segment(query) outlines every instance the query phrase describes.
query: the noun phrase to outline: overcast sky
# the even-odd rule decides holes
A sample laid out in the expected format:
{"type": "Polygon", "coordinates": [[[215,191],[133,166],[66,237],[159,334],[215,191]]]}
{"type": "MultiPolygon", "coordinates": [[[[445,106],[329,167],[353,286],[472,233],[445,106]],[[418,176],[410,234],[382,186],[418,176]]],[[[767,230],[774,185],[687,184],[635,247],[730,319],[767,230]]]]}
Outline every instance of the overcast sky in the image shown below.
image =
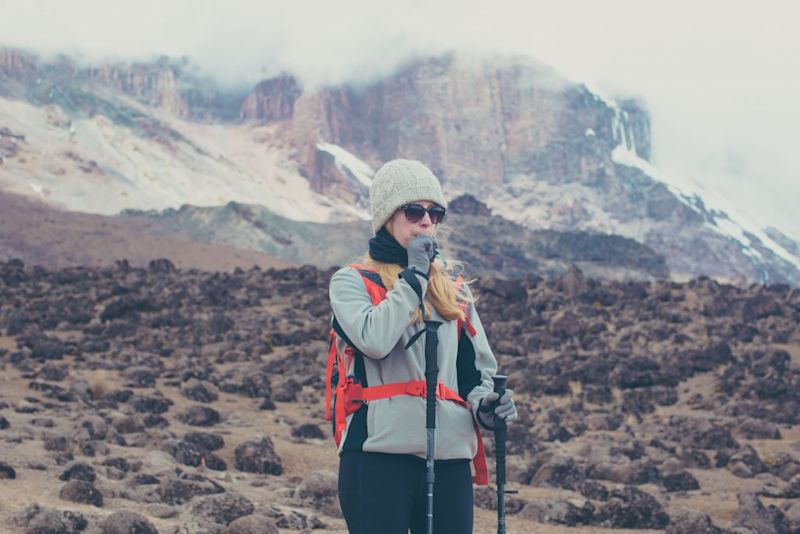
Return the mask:
{"type": "Polygon", "coordinates": [[[186,55],[226,85],[252,84],[263,77],[288,69],[309,84],[335,83],[384,75],[411,54],[457,49],[528,54],[552,65],[571,78],[588,83],[610,94],[643,97],[653,117],[654,164],[667,171],[697,176],[706,186],[715,188],[763,225],[771,222],[800,239],[800,91],[800,9],[794,1],[688,0],[519,1],[427,0],[401,1],[361,0],[277,1],[143,0],[0,0],[0,44],[22,47],[44,53],[80,53],[88,61],[122,58],[147,58],[153,54],[186,55]]]}

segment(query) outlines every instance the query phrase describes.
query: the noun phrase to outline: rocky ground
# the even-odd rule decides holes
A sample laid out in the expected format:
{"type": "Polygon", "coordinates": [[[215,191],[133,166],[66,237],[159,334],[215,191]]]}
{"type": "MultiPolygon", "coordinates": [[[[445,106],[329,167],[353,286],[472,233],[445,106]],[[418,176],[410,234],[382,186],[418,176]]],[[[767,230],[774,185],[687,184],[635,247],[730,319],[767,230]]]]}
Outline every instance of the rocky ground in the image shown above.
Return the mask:
{"type": "MultiPolygon", "coordinates": [[[[49,270],[12,261],[0,264],[0,528],[3,532],[169,533],[346,532],[336,499],[336,455],[323,414],[323,381],[328,317],[327,284],[332,272],[311,268],[234,271],[230,273],[179,270],[163,259],[140,269],[119,261],[114,267],[49,270]]],[[[508,532],[553,533],[629,532],[710,533],[800,533],[800,290],[786,286],[731,287],[706,278],[685,282],[595,282],[574,269],[561,278],[482,279],[474,284],[480,312],[502,368],[518,394],[521,417],[510,429],[509,485],[520,493],[508,497],[508,532]]],[[[495,530],[492,487],[476,490],[476,533],[495,530]]]]}

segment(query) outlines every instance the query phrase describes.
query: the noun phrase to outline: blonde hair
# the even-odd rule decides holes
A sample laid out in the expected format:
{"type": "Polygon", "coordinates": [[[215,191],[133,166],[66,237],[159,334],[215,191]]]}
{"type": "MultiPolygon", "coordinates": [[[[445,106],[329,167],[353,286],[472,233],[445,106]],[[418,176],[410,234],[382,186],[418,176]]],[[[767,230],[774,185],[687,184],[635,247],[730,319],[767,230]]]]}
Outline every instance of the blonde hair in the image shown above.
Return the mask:
{"type": "MultiPolygon", "coordinates": [[[[463,270],[463,263],[455,260],[448,260],[446,266],[438,257],[431,265],[426,296],[438,313],[446,320],[465,319],[465,314],[461,307],[463,302],[472,302],[473,300],[468,290],[468,281],[460,274],[463,270]]],[[[397,264],[380,262],[375,260],[367,253],[360,264],[378,273],[385,288],[389,292],[399,278],[399,274],[405,268],[397,264]]],[[[416,323],[422,320],[419,308],[412,319],[411,324],[416,323]]],[[[426,302],[425,306],[426,318],[430,318],[430,309],[426,302]]]]}

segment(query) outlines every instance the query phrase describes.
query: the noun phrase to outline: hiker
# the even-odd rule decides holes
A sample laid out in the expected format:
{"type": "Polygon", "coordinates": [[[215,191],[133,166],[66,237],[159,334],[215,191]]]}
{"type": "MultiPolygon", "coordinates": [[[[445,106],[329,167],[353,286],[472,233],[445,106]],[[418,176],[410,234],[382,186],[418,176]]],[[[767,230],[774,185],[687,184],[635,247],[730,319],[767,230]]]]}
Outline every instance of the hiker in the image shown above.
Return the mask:
{"type": "Polygon", "coordinates": [[[435,241],[437,226],[444,219],[447,205],[438,180],[429,168],[417,161],[397,159],[380,167],[369,189],[373,236],[369,241],[369,251],[360,264],[343,267],[332,276],[329,291],[334,318],[328,372],[328,415],[332,420],[340,457],[338,486],[340,503],[350,533],[376,534],[423,534],[430,521],[436,534],[471,534],[473,525],[472,483],[488,484],[482,441],[476,423],[490,431],[497,416],[506,422],[518,417],[510,389],[499,399],[492,386],[497,364],[489,345],[466,281],[453,272],[457,262],[440,257],[435,241]],[[435,407],[435,445],[426,432],[426,345],[433,339],[433,361],[438,363],[437,386],[430,405],[435,407]],[[433,518],[426,502],[426,482],[432,489],[433,518]],[[435,483],[426,478],[426,468],[435,472],[435,483]],[[423,319],[420,306],[423,296],[426,315],[423,319]],[[426,454],[435,456],[435,462],[426,463],[426,454]],[[471,474],[471,460],[475,466],[475,478],[471,474]]]}

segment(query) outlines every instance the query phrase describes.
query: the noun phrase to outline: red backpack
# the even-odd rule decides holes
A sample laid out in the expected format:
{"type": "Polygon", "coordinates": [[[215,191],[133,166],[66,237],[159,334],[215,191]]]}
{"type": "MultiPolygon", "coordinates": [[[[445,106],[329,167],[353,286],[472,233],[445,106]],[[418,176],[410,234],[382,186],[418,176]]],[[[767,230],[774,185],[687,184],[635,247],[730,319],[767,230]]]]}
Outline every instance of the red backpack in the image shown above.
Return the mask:
{"type": "MultiPolygon", "coordinates": [[[[333,422],[334,440],[339,447],[346,425],[346,417],[364,407],[366,402],[402,395],[425,397],[427,389],[425,379],[406,382],[365,387],[352,376],[347,377],[347,371],[357,356],[362,357],[354,346],[347,338],[334,317],[332,321],[333,326],[330,332],[330,345],[327,365],[325,411],[326,420],[333,422]],[[341,356],[337,352],[336,340],[339,335],[346,343],[346,348],[341,356]]],[[[372,303],[376,306],[386,298],[386,291],[377,272],[367,267],[359,265],[350,265],[358,270],[361,275],[372,303]]],[[[479,449],[473,460],[475,471],[473,482],[479,485],[488,485],[488,473],[483,443],[478,424],[473,420],[479,449]]],[[[436,393],[437,398],[454,402],[470,411],[470,405],[458,393],[439,382],[436,393]]],[[[467,317],[466,321],[458,320],[458,334],[460,339],[462,330],[466,329],[470,336],[476,335],[476,330],[467,317]]],[[[460,276],[456,282],[457,289],[464,281],[460,276]]],[[[466,309],[466,302],[462,302],[462,309],[466,309]]]]}

